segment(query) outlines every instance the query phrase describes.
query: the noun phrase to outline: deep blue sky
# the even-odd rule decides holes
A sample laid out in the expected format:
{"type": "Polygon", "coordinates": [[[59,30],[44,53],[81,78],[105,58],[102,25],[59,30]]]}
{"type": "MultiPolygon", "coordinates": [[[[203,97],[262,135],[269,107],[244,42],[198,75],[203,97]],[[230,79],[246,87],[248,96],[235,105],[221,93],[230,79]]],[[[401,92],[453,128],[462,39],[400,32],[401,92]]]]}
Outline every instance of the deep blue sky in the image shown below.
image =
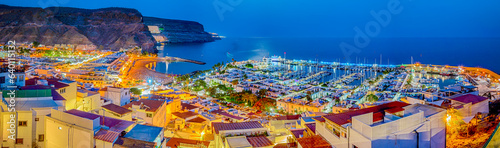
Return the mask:
{"type": "MultiPolygon", "coordinates": [[[[353,28],[357,26],[364,29],[365,24],[375,19],[371,16],[370,11],[378,11],[386,9],[390,0],[318,0],[312,1],[300,0],[156,0],[41,0],[1,0],[0,3],[15,6],[45,7],[50,6],[59,6],[85,8],[124,7],[137,9],[145,16],[198,21],[204,25],[206,31],[213,32],[230,37],[353,37],[355,33],[353,28]],[[222,14],[224,19],[220,18],[214,6],[217,1],[219,5],[232,10],[222,14]],[[241,3],[228,3],[236,1],[241,3]]],[[[400,0],[403,9],[400,14],[392,15],[392,20],[387,27],[383,27],[377,37],[500,37],[500,0],[400,0]]]]}

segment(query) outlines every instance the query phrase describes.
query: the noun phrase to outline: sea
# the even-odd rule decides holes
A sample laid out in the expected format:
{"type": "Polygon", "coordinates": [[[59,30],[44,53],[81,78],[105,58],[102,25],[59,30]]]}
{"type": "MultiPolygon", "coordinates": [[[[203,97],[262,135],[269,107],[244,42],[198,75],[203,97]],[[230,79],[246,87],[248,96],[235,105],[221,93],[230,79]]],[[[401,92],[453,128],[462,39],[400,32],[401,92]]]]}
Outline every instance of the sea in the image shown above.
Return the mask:
{"type": "Polygon", "coordinates": [[[243,38],[229,38],[206,43],[172,44],[157,47],[159,50],[159,57],[170,56],[205,62],[205,65],[183,62],[167,63],[158,63],[156,70],[160,72],[172,74],[184,74],[199,70],[211,69],[212,65],[223,62],[226,63],[234,60],[238,61],[249,60],[259,60],[264,57],[273,56],[280,56],[283,58],[290,59],[332,62],[342,62],[393,65],[408,64],[418,62],[424,64],[476,67],[480,67],[489,69],[500,74],[500,38],[372,38],[369,43],[365,44],[365,48],[357,48],[357,53],[350,49],[344,50],[340,48],[341,42],[356,47],[353,38],[243,38]]]}

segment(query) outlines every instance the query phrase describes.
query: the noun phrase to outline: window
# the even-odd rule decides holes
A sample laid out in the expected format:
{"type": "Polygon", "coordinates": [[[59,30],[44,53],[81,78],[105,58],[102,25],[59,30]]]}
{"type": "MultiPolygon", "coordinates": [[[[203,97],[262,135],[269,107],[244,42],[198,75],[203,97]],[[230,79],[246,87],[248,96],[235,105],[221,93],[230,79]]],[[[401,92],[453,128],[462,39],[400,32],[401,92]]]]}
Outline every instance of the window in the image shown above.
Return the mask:
{"type": "Polygon", "coordinates": [[[359,148],[355,145],[353,145],[353,148],[359,148]]]}
{"type": "Polygon", "coordinates": [[[147,113],[146,116],[148,117],[152,117],[152,114],[151,113],[147,113]]]}
{"type": "Polygon", "coordinates": [[[61,94],[65,93],[65,89],[61,89],[60,91],[60,95],[61,94]]]}
{"type": "Polygon", "coordinates": [[[39,136],[38,134],[38,140],[39,142],[43,142],[44,140],[44,134],[40,134],[39,136]]]}
{"type": "Polygon", "coordinates": [[[1,76],[3,77],[0,77],[0,84],[6,83],[5,82],[5,76],[1,76]]]}
{"type": "Polygon", "coordinates": [[[24,81],[25,77],[24,75],[19,75],[19,82],[24,81]]]}
{"type": "Polygon", "coordinates": [[[19,121],[19,126],[27,126],[27,121],[19,121]]]}
{"type": "Polygon", "coordinates": [[[18,138],[17,137],[15,145],[16,144],[23,144],[23,138],[18,138]]]}
{"type": "Polygon", "coordinates": [[[35,118],[35,121],[39,121],[39,118],[35,118]]]}

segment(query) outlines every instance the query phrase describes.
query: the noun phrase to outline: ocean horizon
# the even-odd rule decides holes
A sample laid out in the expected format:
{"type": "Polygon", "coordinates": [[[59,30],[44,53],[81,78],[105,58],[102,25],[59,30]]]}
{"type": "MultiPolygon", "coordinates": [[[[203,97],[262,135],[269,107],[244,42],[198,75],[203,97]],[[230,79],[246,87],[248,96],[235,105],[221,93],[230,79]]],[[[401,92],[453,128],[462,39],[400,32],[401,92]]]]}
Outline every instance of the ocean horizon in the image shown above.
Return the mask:
{"type": "Polygon", "coordinates": [[[170,63],[167,71],[164,63],[159,63],[156,70],[160,72],[166,72],[170,74],[184,74],[199,70],[204,70],[209,69],[215,64],[222,62],[230,62],[233,57],[236,61],[251,60],[259,60],[266,56],[278,56],[285,57],[286,52],[286,59],[316,60],[330,62],[338,61],[343,62],[377,64],[388,64],[395,65],[411,63],[412,57],[414,62],[425,64],[478,67],[486,68],[500,74],[500,67],[497,63],[496,56],[500,54],[500,38],[372,38],[365,48],[358,48],[359,52],[354,52],[349,55],[349,50],[343,51],[339,45],[343,42],[350,45],[355,46],[353,38],[294,38],[290,37],[270,38],[261,37],[253,38],[229,38],[207,43],[173,44],[158,47],[160,57],[165,56],[170,56],[206,62],[206,65],[200,65],[182,62],[170,63]]]}

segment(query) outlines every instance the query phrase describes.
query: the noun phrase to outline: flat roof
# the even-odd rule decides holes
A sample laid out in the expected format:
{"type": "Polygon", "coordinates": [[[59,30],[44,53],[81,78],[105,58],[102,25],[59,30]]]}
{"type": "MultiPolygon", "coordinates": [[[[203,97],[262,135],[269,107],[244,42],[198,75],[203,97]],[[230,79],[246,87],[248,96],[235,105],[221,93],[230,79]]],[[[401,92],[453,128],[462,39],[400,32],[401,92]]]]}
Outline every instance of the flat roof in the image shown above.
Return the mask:
{"type": "Polygon", "coordinates": [[[163,129],[164,128],[159,127],[143,125],[138,124],[128,132],[124,137],[127,138],[135,139],[150,142],[154,142],[154,141],[161,133],[163,129]]]}

